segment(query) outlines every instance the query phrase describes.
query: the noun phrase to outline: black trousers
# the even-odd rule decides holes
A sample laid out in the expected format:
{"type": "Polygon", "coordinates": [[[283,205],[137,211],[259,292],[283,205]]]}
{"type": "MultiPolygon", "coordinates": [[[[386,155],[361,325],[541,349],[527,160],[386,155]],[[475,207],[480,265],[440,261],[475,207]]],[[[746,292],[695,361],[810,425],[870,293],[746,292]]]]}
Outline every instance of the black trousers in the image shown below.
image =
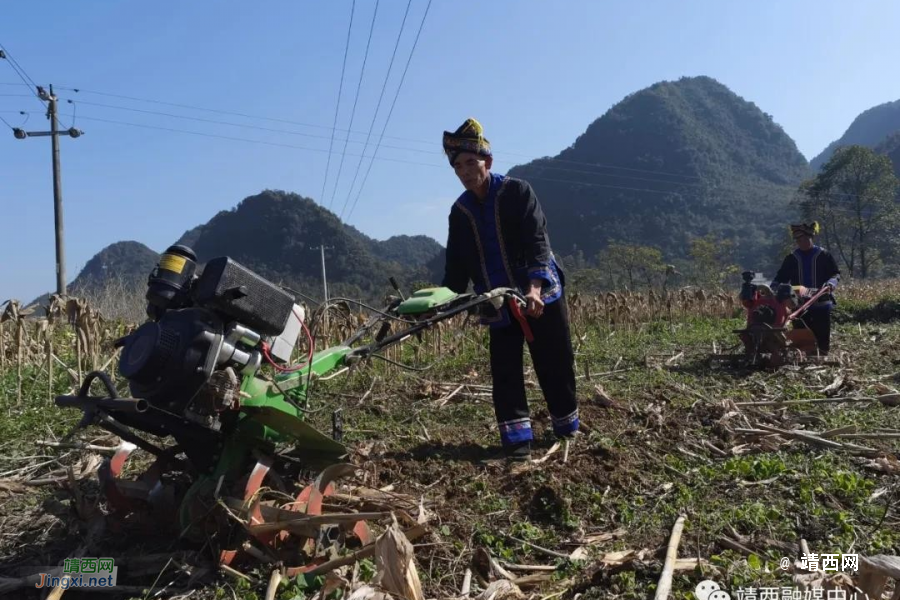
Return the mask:
{"type": "Polygon", "coordinates": [[[819,305],[814,305],[803,314],[801,318],[795,322],[795,327],[800,329],[809,328],[812,332],[816,339],[818,350],[821,355],[827,355],[830,350],[831,316],[832,305],[830,302],[819,305]]]}
{"type": "MultiPolygon", "coordinates": [[[[574,358],[565,295],[546,305],[540,318],[527,318],[535,339],[529,347],[536,374],[551,415],[554,432],[561,437],[578,429],[579,425],[575,385],[574,358]]],[[[490,329],[490,352],[493,383],[493,401],[502,443],[508,445],[533,439],[529,408],[526,398],[523,367],[524,335],[518,321],[513,320],[510,326],[490,329]]]]}

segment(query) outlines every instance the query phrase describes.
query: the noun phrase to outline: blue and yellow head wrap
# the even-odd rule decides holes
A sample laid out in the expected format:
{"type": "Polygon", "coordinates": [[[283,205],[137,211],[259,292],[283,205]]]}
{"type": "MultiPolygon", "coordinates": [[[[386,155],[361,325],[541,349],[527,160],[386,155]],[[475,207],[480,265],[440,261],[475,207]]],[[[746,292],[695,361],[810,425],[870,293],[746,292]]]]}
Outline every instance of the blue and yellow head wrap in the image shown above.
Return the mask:
{"type": "Polygon", "coordinates": [[[469,152],[482,156],[492,156],[490,142],[484,137],[482,125],[475,118],[469,118],[454,132],[444,131],[443,138],[443,148],[449,159],[451,166],[460,153],[469,152]]]}
{"type": "Polygon", "coordinates": [[[808,224],[803,223],[799,224],[792,224],[790,227],[791,233],[794,238],[803,235],[811,237],[818,235],[820,228],[818,222],[814,221],[808,224]]]}

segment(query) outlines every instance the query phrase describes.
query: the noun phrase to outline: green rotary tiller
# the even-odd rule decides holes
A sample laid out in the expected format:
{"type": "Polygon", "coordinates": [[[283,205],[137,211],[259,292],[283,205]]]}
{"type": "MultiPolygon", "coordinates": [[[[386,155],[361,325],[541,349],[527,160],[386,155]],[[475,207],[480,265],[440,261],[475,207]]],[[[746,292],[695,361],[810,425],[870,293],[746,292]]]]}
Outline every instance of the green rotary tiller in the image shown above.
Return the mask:
{"type": "Polygon", "coordinates": [[[81,409],[84,415],[79,428],[95,424],[120,437],[121,443],[99,471],[102,490],[116,523],[129,523],[212,543],[221,565],[263,556],[288,566],[288,574],[300,574],[324,562],[335,547],[372,540],[365,513],[323,515],[323,501],[334,492],[334,480],[355,471],[346,461],[349,450],[342,444],[340,412],[334,413],[331,438],[308,424],[308,391],[313,376],[322,377],[376,355],[378,351],[457,315],[508,308],[531,338],[522,310],[526,302],[519,291],[503,287],[481,294],[457,294],[446,288],[422,289],[408,298],[395,298],[340,345],[315,352],[303,310],[291,292],[264,279],[228,257],[214,258],[200,268],[192,249],[174,245],[164,253],[147,281],[148,321],[115,344],[123,349],[117,371],[128,382],[131,398],[119,397],[111,379],[103,372],[88,373],[77,395],[56,397],[56,406],[81,409]],[[152,456],[150,467],[134,480],[122,477],[126,462],[138,448],[152,456]],[[302,331],[308,337],[309,353],[302,365],[288,365],[302,331]],[[101,396],[90,395],[92,384],[99,380],[105,390],[101,396]],[[318,473],[312,484],[304,486],[292,484],[318,473]],[[154,435],[160,442],[147,440],[136,432],[154,435]],[[400,331],[393,332],[389,322],[400,323],[400,331]],[[234,527],[238,514],[244,527],[234,527]]]}

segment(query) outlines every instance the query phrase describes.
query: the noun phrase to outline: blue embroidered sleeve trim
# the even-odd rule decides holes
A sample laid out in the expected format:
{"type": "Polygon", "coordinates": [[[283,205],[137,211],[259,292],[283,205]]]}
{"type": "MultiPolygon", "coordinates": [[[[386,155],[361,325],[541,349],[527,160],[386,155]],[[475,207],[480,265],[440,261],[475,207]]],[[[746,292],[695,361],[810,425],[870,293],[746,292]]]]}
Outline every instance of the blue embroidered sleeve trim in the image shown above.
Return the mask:
{"type": "Polygon", "coordinates": [[[543,279],[547,284],[542,287],[541,297],[545,303],[552,302],[560,298],[562,294],[562,289],[559,277],[553,264],[549,265],[542,265],[529,268],[527,274],[529,280],[534,279],[543,279]]]}
{"type": "Polygon", "coordinates": [[[532,440],[533,434],[531,427],[531,423],[529,418],[522,418],[499,423],[501,442],[505,445],[514,444],[532,440]]]}
{"type": "Polygon", "coordinates": [[[578,430],[580,424],[578,411],[577,409],[568,415],[559,418],[553,417],[552,421],[554,433],[558,435],[565,435],[578,430]]]}

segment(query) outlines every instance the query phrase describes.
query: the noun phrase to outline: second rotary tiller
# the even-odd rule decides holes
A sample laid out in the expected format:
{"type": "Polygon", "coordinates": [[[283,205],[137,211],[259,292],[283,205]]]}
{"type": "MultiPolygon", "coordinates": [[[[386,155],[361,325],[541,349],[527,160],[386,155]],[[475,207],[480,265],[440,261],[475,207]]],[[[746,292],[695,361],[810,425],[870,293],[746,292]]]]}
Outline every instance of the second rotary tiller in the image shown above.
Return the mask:
{"type": "Polygon", "coordinates": [[[756,273],[748,271],[742,274],[743,282],[740,294],[740,301],[746,312],[746,324],[744,328],[734,331],[743,346],[743,353],[736,355],[716,355],[714,359],[738,361],[753,367],[776,368],[786,364],[795,364],[807,361],[825,362],[826,358],[818,356],[816,339],[809,328],[795,326],[795,322],[802,319],[805,312],[824,295],[831,290],[827,287],[810,291],[811,295],[799,298],[797,288],[787,284],[780,285],[774,292],[766,283],[754,280],[756,273]]]}

